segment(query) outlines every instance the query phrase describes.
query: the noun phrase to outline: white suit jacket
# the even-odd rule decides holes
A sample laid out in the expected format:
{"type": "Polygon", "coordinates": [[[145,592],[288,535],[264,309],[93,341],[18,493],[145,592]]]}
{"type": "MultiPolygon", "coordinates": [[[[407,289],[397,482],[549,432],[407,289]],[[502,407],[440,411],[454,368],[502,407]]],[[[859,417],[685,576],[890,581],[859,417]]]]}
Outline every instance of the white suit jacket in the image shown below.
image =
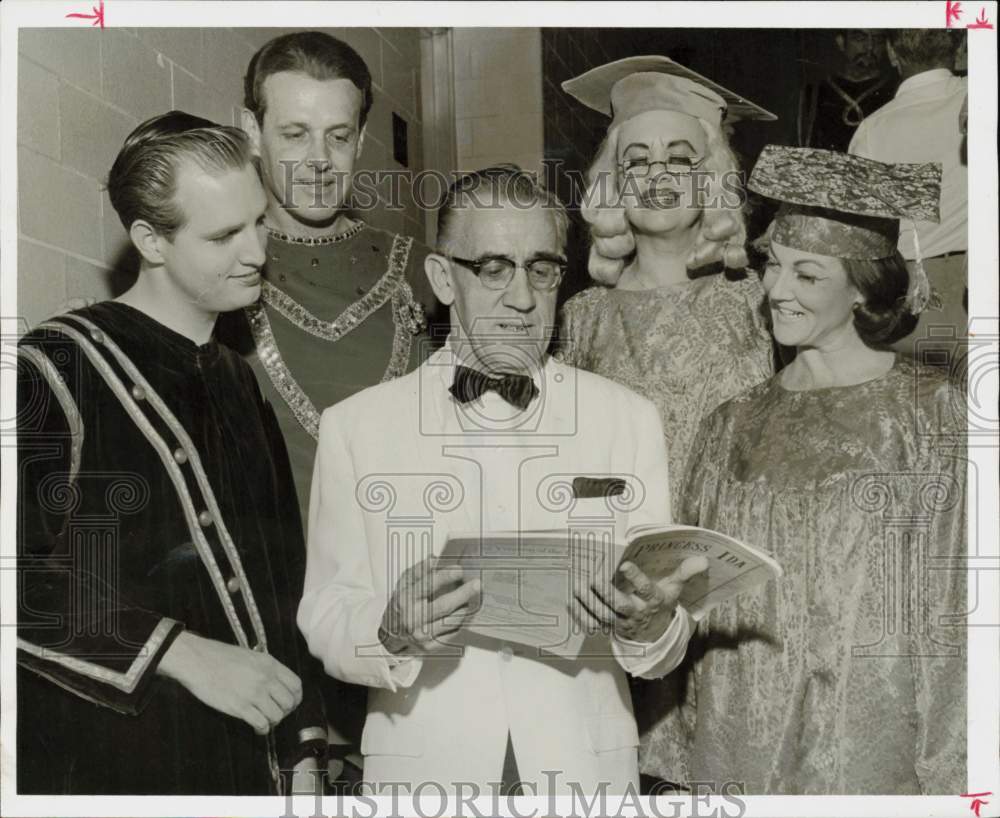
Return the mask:
{"type": "Polygon", "coordinates": [[[387,602],[400,573],[432,551],[439,554],[449,531],[555,528],[604,520],[621,537],[629,526],[670,520],[667,457],[659,416],[652,403],[609,380],[550,359],[536,378],[541,394],[521,413],[492,392],[463,407],[450,396],[454,358],[448,345],[410,375],[364,390],[323,412],[310,501],[307,573],[297,620],[312,650],[334,677],[371,687],[361,749],[368,783],[436,781],[450,790],[456,782],[499,782],[509,731],[522,780],[537,782],[539,792],[566,792],[570,781],[588,792],[606,780],[614,793],[637,783],[637,732],[623,666],[638,675],[661,676],[679,664],[694,625],[680,608],[665,635],[642,655],[626,656],[625,643],[616,642],[610,656],[608,636],[588,638],[584,656],[572,662],[513,645],[491,643],[465,647],[461,656],[434,656],[395,663],[378,644],[377,633],[387,602]],[[574,499],[568,488],[575,476],[624,476],[631,489],[630,510],[620,511],[603,498],[574,499]]]}

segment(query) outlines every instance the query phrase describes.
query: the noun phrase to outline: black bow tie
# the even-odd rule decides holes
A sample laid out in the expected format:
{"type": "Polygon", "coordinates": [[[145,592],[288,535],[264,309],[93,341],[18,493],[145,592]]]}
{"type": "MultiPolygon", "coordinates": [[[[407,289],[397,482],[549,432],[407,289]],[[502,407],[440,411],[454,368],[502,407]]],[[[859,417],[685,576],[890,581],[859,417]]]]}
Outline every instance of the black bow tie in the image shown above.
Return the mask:
{"type": "Polygon", "coordinates": [[[494,390],[508,403],[523,411],[540,392],[531,377],[521,374],[507,373],[494,376],[458,364],[455,369],[454,380],[449,390],[456,400],[464,404],[477,399],[487,391],[494,390]]]}

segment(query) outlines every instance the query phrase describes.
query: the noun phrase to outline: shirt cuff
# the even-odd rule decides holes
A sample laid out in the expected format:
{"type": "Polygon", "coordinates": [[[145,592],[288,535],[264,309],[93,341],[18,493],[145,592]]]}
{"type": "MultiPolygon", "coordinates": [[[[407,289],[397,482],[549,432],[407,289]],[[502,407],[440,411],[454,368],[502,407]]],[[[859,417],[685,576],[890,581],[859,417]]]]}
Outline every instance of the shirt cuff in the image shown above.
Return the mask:
{"type": "Polygon", "coordinates": [[[352,684],[395,691],[399,687],[409,687],[415,680],[422,665],[422,658],[395,654],[386,649],[380,638],[380,624],[385,605],[384,601],[373,597],[351,612],[353,616],[346,645],[336,640],[332,640],[329,649],[331,656],[340,653],[339,662],[324,660],[328,674],[352,684]]]}
{"type": "Polygon", "coordinates": [[[681,605],[677,605],[672,621],[659,639],[651,643],[637,642],[620,638],[613,634],[611,638],[612,653],[620,665],[631,675],[649,679],[661,678],[676,668],[683,660],[688,643],[695,630],[696,624],[693,618],[681,605]]]}
{"type": "Polygon", "coordinates": [[[301,729],[298,732],[298,739],[300,744],[305,744],[314,741],[321,740],[325,743],[327,740],[327,728],[319,726],[314,726],[301,729]]]}
{"type": "Polygon", "coordinates": [[[383,685],[394,692],[399,687],[408,687],[414,683],[422,665],[422,660],[416,657],[397,655],[387,650],[380,640],[376,642],[376,655],[383,660],[385,673],[381,674],[383,679],[387,684],[383,685]]]}

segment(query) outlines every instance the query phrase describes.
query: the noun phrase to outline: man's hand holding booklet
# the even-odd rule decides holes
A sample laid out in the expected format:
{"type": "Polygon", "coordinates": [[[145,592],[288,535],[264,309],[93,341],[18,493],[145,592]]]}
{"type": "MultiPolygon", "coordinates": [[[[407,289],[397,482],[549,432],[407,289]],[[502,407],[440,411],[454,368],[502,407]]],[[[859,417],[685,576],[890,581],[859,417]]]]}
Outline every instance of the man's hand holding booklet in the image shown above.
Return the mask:
{"type": "Polygon", "coordinates": [[[697,622],[724,600],[781,576],[780,565],[763,552],[724,534],[697,527],[675,525],[648,525],[629,530],[626,544],[615,542],[609,530],[572,528],[568,529],[452,533],[436,563],[439,569],[460,568],[466,581],[477,579],[481,588],[479,605],[471,613],[463,612],[461,625],[447,640],[458,643],[485,638],[515,643],[571,659],[579,655],[587,637],[603,628],[609,636],[613,625],[618,639],[641,642],[655,641],[679,603],[697,622]]]}

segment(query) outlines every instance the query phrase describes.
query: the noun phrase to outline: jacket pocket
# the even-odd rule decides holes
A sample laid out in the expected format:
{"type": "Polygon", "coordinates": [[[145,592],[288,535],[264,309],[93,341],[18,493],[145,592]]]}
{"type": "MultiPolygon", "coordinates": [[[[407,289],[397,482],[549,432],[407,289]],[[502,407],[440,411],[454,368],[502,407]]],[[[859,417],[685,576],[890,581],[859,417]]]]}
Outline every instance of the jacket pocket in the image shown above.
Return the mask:
{"type": "Polygon", "coordinates": [[[638,747],[639,739],[636,722],[632,716],[618,715],[598,716],[588,718],[586,724],[592,750],[596,753],[630,747],[638,747]]]}

